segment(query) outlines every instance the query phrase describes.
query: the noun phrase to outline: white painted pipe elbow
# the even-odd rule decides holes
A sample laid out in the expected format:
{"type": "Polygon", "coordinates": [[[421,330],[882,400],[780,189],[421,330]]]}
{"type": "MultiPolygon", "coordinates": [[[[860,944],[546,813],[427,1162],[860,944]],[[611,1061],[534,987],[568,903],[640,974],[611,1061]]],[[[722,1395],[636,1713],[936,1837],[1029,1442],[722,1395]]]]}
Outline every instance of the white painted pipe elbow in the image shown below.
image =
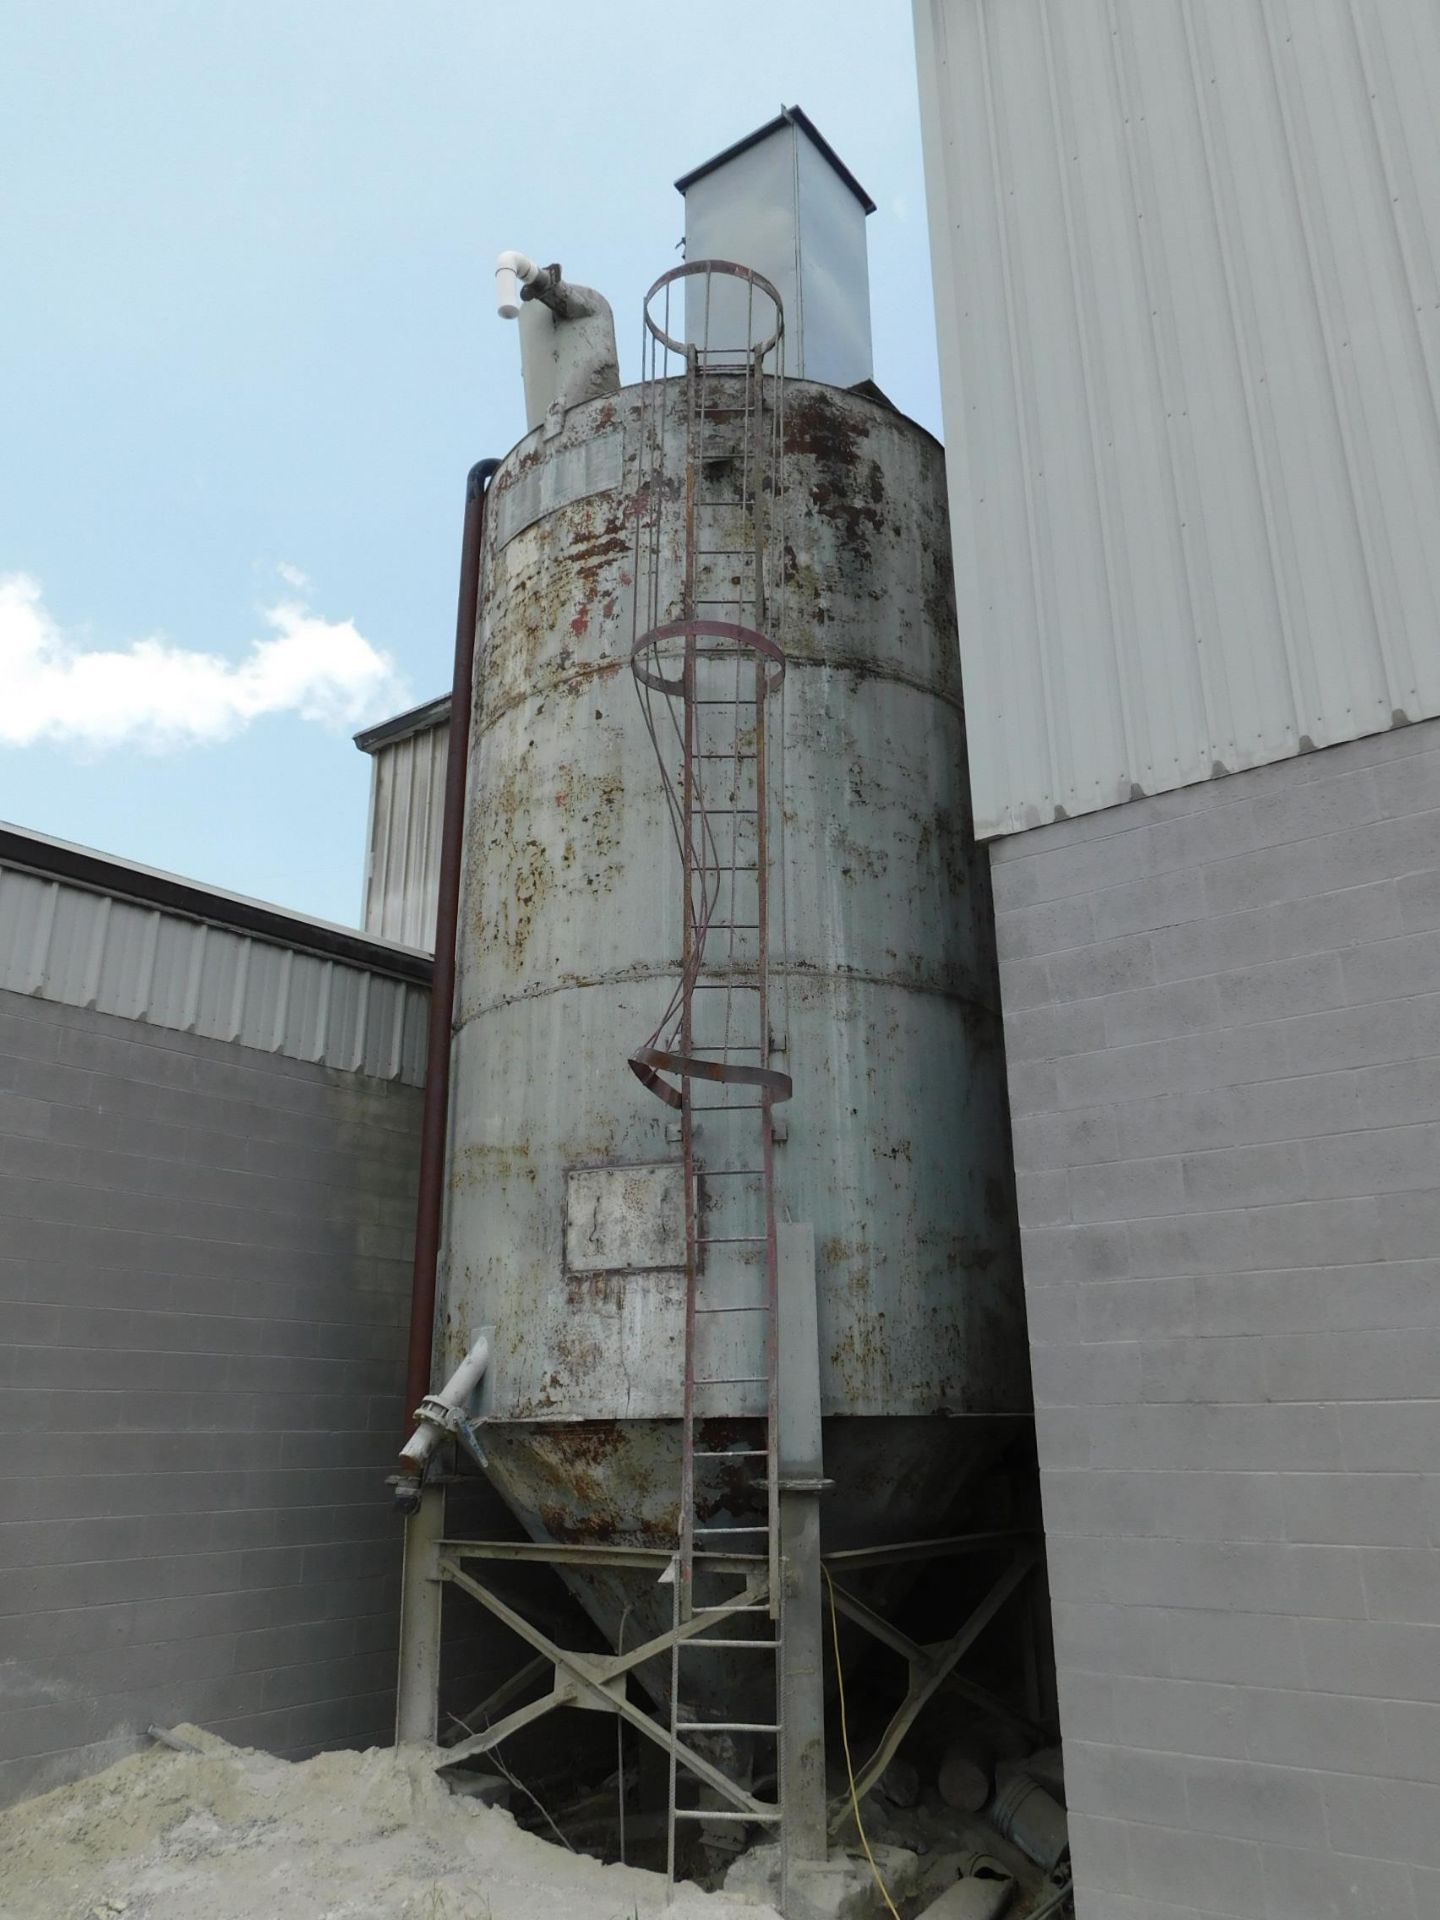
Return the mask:
{"type": "Polygon", "coordinates": [[[539,270],[535,263],[522,253],[511,250],[503,252],[498,256],[496,268],[497,300],[499,316],[505,319],[517,319],[520,312],[520,287],[533,281],[539,270]]]}
{"type": "Polygon", "coordinates": [[[407,1471],[418,1472],[447,1430],[452,1417],[461,1414],[489,1365],[490,1349],[488,1334],[482,1333],[455,1371],[437,1393],[426,1398],[415,1412],[416,1430],[401,1452],[402,1467],[407,1471]]]}

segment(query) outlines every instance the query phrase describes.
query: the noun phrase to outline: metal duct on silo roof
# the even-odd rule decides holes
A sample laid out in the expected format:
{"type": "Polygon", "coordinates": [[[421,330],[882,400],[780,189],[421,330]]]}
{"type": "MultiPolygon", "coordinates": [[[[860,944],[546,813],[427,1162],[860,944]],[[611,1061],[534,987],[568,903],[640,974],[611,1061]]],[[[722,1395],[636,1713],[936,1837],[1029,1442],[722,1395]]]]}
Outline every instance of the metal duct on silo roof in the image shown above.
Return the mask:
{"type": "MultiPolygon", "coordinates": [[[[723,260],[738,263],[764,276],[779,292],[786,319],[786,370],[792,375],[840,387],[854,387],[872,378],[872,363],[866,221],[875,204],[800,107],[793,107],[675,182],[685,201],[685,256],[688,261],[723,260]]],[[[691,293],[686,315],[686,338],[696,345],[734,330],[734,317],[743,294],[732,285],[707,288],[711,304],[691,293]]]]}

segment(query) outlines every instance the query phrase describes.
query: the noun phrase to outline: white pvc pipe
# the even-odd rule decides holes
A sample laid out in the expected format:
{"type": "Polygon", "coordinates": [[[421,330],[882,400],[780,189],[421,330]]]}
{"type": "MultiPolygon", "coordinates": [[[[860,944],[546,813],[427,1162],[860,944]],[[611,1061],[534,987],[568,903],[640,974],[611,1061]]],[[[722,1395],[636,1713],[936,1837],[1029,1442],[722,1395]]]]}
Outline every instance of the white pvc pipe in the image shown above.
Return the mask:
{"type": "Polygon", "coordinates": [[[488,1366],[490,1351],[489,1336],[482,1334],[441,1389],[426,1399],[416,1411],[417,1429],[401,1451],[400,1459],[406,1468],[416,1471],[421,1469],[445,1432],[441,1417],[446,1412],[459,1412],[465,1407],[488,1366]]]}
{"type": "Polygon", "coordinates": [[[522,253],[511,250],[503,252],[498,256],[496,268],[497,300],[499,316],[506,319],[517,319],[520,312],[520,286],[532,282],[540,271],[535,263],[522,253]]]}

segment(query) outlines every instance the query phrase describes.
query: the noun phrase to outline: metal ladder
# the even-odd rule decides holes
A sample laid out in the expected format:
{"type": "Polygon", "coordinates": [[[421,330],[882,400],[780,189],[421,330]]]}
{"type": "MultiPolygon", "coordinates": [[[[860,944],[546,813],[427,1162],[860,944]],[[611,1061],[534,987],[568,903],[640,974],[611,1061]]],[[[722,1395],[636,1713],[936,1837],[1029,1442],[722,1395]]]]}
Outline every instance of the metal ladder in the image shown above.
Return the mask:
{"type": "Polygon", "coordinates": [[[785,657],[770,630],[778,613],[781,383],[775,373],[784,322],[775,292],[745,270],[702,261],[667,274],[647,298],[646,321],[652,348],[642,455],[651,461],[637,537],[637,635],[631,662],[660,763],[680,858],[683,895],[681,975],[660,1023],[630,1062],[641,1081],[678,1110],[684,1170],[686,1248],[683,1403],[670,1700],[669,1872],[673,1884],[679,1822],[781,1824],[783,1585],[780,1574],[778,1419],[779,1382],[774,1107],[790,1097],[790,1078],[773,1067],[771,821],[783,724],[775,725],[785,657]],[[774,1748],[775,1800],[759,1803],[740,1779],[742,1805],[681,1805],[682,1756],[696,1740],[708,1743],[707,1760],[746,1772],[757,1742],[774,1748]],[[706,1720],[685,1702],[706,1687],[696,1666],[718,1655],[746,1669],[752,1657],[766,1672],[740,1698],[770,1702],[753,1716],[706,1720]],[[682,347],[669,334],[668,288],[682,277],[703,301],[701,343],[682,347]],[[678,608],[660,597],[667,506],[683,501],[683,566],[678,608]],[[741,347],[708,345],[716,276],[724,276],[731,324],[744,304],[741,347]],[[668,415],[674,397],[664,360],[671,349],[684,352],[683,424],[668,415]],[[684,437],[683,491],[664,470],[668,442],[684,437]],[[718,1630],[677,1631],[710,1614],[718,1630]],[[665,289],[665,321],[651,317],[658,290],[665,289]],[[736,1579],[754,1586],[753,1597],[737,1605],[736,1579]],[[726,1574],[707,1567],[707,1556],[728,1560],[726,1574]]]}

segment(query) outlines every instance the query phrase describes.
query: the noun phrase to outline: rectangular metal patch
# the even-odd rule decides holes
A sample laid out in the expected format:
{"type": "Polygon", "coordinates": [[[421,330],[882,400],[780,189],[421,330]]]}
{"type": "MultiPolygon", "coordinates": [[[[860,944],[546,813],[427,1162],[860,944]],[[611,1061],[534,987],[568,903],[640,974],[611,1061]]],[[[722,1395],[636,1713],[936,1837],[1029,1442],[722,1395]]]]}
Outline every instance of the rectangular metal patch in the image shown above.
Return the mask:
{"type": "Polygon", "coordinates": [[[684,1169],[681,1162],[572,1169],[567,1174],[565,1237],[567,1273],[574,1275],[684,1270],[685,1261],[684,1169]]]}

